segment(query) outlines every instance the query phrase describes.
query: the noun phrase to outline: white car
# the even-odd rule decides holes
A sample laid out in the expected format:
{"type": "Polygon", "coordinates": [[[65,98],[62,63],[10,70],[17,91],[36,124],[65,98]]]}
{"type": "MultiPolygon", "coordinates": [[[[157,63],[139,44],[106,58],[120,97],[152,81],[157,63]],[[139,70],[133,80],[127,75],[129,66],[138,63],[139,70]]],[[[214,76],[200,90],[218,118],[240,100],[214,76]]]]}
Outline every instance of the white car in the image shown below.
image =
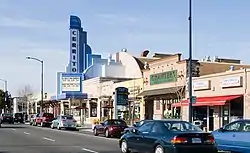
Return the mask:
{"type": "Polygon", "coordinates": [[[74,119],[72,115],[60,115],[56,117],[52,122],[51,127],[52,129],[57,128],[59,130],[63,128],[64,129],[76,129],[77,125],[77,123],[75,119],[74,119]]]}

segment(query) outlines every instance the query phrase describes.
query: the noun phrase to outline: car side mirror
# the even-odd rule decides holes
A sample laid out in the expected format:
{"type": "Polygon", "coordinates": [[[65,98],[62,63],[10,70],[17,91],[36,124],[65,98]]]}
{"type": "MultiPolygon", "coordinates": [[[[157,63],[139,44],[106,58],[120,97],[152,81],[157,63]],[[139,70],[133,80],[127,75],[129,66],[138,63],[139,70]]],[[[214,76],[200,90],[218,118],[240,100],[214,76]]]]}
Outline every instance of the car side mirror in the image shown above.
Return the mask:
{"type": "Polygon", "coordinates": [[[137,134],[139,134],[140,133],[138,129],[132,129],[132,133],[137,134]]]}

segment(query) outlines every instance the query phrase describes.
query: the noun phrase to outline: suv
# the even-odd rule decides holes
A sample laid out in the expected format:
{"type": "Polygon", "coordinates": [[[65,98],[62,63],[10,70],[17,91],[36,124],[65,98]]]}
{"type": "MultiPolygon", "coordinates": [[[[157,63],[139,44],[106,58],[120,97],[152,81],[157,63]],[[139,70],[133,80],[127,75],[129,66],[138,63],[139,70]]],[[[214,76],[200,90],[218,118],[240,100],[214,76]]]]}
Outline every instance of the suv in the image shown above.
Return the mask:
{"type": "Polygon", "coordinates": [[[2,113],[1,116],[1,123],[5,123],[14,124],[14,122],[13,115],[9,113],[2,113]]]}
{"type": "Polygon", "coordinates": [[[23,114],[21,113],[16,113],[13,115],[14,121],[14,122],[19,123],[24,123],[23,114]]]}
{"type": "Polygon", "coordinates": [[[41,113],[40,112],[39,117],[36,118],[36,125],[39,125],[43,127],[44,126],[50,126],[51,125],[54,118],[54,115],[51,113],[41,113]]]}

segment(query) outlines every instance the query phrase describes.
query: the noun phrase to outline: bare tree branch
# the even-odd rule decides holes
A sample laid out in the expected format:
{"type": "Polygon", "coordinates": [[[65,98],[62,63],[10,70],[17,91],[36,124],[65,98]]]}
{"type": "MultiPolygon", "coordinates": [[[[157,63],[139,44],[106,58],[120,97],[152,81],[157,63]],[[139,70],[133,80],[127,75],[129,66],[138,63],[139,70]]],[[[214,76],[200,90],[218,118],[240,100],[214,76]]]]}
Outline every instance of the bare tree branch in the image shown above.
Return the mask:
{"type": "Polygon", "coordinates": [[[21,109],[23,112],[26,108],[26,110],[30,108],[31,102],[30,104],[31,98],[34,94],[34,93],[30,85],[25,85],[25,86],[19,89],[18,91],[18,95],[20,98],[20,103],[18,103],[18,107],[20,111],[21,109]]]}

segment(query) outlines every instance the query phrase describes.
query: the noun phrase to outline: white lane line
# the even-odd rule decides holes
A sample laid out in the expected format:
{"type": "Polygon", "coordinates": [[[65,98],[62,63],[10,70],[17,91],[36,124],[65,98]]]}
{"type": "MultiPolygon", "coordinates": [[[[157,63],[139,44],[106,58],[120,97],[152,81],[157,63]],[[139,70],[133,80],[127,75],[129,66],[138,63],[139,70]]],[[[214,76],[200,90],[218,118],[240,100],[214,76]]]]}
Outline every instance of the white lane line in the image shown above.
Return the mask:
{"type": "Polygon", "coordinates": [[[85,151],[93,153],[99,153],[99,152],[85,148],[82,148],[83,151],[85,151]]]}
{"type": "Polygon", "coordinates": [[[45,137],[42,137],[43,139],[54,142],[55,140],[45,137]]]}
{"type": "Polygon", "coordinates": [[[13,128],[12,128],[13,131],[17,130],[13,128]]]}
{"type": "Polygon", "coordinates": [[[31,133],[25,132],[23,133],[29,135],[31,133]]]}
{"type": "Polygon", "coordinates": [[[118,139],[109,138],[98,136],[94,136],[90,134],[85,134],[80,132],[78,133],[79,132],[74,132],[61,130],[57,130],[49,128],[44,128],[31,126],[31,128],[35,128],[43,130],[47,130],[56,132],[60,132],[64,133],[73,134],[75,135],[89,137],[95,139],[103,139],[111,141],[116,141],[116,142],[120,140],[118,139]]]}

